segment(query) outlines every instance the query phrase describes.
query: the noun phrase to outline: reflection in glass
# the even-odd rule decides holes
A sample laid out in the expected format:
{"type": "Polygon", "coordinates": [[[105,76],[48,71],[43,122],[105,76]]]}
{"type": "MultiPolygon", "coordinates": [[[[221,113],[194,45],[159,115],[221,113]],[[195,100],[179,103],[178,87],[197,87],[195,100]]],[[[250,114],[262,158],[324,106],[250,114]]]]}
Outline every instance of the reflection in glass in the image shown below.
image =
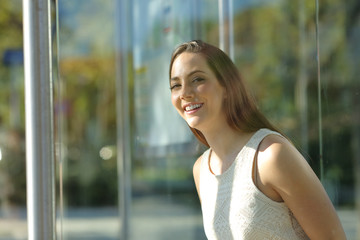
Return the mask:
{"type": "Polygon", "coordinates": [[[87,1],[58,1],[58,64],[59,78],[55,86],[56,97],[54,102],[57,127],[57,149],[59,185],[58,195],[59,199],[58,236],[64,239],[118,239],[120,222],[117,201],[116,131],[115,87],[114,30],[114,11],[115,1],[85,0],[87,1]]]}
{"type": "Polygon", "coordinates": [[[201,1],[175,1],[164,3],[164,1],[133,1],[133,29],[130,29],[134,37],[132,46],[133,60],[133,82],[129,91],[133,93],[128,101],[134,110],[132,116],[133,122],[131,138],[132,144],[132,215],[130,225],[130,230],[131,239],[194,239],[204,239],[199,205],[192,177],[192,166],[194,161],[199,153],[199,145],[194,139],[185,122],[180,118],[171,104],[170,97],[168,67],[171,53],[175,45],[196,37],[206,37],[207,31],[204,26],[208,26],[217,22],[217,12],[209,11],[206,17],[201,7],[205,3],[201,1]]]}
{"type": "Polygon", "coordinates": [[[319,42],[320,64],[317,68],[316,29],[315,15],[317,10],[313,1],[305,1],[291,2],[279,1],[268,3],[263,2],[259,5],[238,6],[239,10],[234,15],[235,49],[235,60],[244,77],[251,84],[258,99],[260,108],[281,128],[286,132],[305,156],[319,177],[323,176],[323,183],[330,197],[337,209],[349,239],[359,239],[359,200],[358,193],[360,188],[359,181],[359,118],[357,109],[359,108],[359,82],[356,76],[359,68],[354,68],[354,63],[358,62],[359,42],[354,42],[360,37],[357,26],[360,9],[352,3],[337,2],[336,12],[330,1],[321,1],[319,15],[319,42]],[[319,95],[323,106],[319,107],[319,95]],[[321,83],[317,83],[321,72],[321,83]],[[320,166],[323,159],[323,167],[320,166]]]}

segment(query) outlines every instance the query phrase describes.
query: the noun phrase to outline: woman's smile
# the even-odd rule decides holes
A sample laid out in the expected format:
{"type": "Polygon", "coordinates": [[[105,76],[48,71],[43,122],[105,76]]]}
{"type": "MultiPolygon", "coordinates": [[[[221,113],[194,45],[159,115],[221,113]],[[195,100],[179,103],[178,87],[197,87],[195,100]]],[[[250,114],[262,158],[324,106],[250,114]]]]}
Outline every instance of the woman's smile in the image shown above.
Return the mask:
{"type": "Polygon", "coordinates": [[[203,105],[203,103],[188,103],[190,104],[186,104],[183,108],[186,114],[191,114],[197,112],[203,105]]]}

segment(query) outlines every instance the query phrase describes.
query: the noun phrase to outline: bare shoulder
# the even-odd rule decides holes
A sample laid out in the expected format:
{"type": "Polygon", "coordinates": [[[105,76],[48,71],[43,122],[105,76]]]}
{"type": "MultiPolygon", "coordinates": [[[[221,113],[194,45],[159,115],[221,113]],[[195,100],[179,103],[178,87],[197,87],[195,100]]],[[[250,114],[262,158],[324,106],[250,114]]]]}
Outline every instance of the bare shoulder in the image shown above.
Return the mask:
{"type": "Polygon", "coordinates": [[[312,170],[305,159],[295,147],[284,137],[272,134],[264,138],[259,147],[258,162],[259,160],[259,169],[261,165],[269,170],[273,170],[284,171],[291,176],[292,171],[299,171],[299,167],[304,171],[308,171],[312,172],[312,170]]]}
{"type": "Polygon", "coordinates": [[[266,155],[264,156],[271,157],[275,157],[279,155],[279,154],[283,154],[291,152],[292,153],[297,152],[297,151],[293,145],[284,137],[278,135],[272,134],[267,136],[266,136],[262,141],[259,146],[259,151],[262,153],[266,153],[266,155]]]}
{"type": "Polygon", "coordinates": [[[276,135],[269,135],[264,138],[259,147],[258,160],[258,170],[261,177],[261,182],[266,186],[270,187],[281,195],[282,199],[286,201],[285,197],[282,193],[287,188],[297,186],[299,182],[308,183],[313,182],[317,182],[318,178],[309,165],[306,160],[294,146],[284,137],[276,135]]]}
{"type": "Polygon", "coordinates": [[[283,191],[287,191],[287,188],[295,186],[286,186],[289,182],[295,183],[303,180],[302,178],[307,175],[312,179],[316,178],[316,176],[306,161],[291,143],[286,138],[273,134],[265,137],[260,144],[258,148],[257,163],[257,167],[258,175],[256,180],[258,188],[267,196],[275,201],[286,201],[286,196],[284,196],[283,191]]]}

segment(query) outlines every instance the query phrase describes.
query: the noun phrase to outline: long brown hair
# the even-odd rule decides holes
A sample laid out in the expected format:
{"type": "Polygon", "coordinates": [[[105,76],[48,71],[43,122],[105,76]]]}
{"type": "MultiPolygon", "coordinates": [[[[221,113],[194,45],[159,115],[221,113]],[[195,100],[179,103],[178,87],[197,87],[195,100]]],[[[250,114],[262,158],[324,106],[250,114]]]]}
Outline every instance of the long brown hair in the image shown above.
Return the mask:
{"type": "MultiPolygon", "coordinates": [[[[169,73],[171,79],[171,72],[174,61],[179,55],[185,52],[194,53],[199,53],[205,58],[208,65],[215,75],[221,86],[224,87],[227,96],[223,103],[227,121],[230,127],[237,131],[252,132],[256,131],[262,128],[267,128],[276,131],[278,131],[264,116],[258,109],[254,98],[247,89],[235,65],[232,61],[223,51],[216,47],[201,41],[202,40],[193,40],[182,44],[175,49],[172,55],[170,64],[169,73]]],[[[209,147],[209,146],[203,134],[199,130],[189,127],[198,140],[209,147]]]]}

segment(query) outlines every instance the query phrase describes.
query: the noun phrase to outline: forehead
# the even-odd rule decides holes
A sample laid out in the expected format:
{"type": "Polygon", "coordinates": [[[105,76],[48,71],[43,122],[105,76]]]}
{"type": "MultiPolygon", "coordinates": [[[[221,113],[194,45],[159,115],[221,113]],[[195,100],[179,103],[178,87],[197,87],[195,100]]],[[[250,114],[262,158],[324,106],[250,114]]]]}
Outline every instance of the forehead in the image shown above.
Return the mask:
{"type": "Polygon", "coordinates": [[[198,53],[193,53],[185,52],[176,57],[175,59],[172,66],[171,73],[171,77],[177,77],[175,76],[186,74],[193,71],[198,70],[206,71],[210,71],[205,58],[200,54],[198,53]]]}

